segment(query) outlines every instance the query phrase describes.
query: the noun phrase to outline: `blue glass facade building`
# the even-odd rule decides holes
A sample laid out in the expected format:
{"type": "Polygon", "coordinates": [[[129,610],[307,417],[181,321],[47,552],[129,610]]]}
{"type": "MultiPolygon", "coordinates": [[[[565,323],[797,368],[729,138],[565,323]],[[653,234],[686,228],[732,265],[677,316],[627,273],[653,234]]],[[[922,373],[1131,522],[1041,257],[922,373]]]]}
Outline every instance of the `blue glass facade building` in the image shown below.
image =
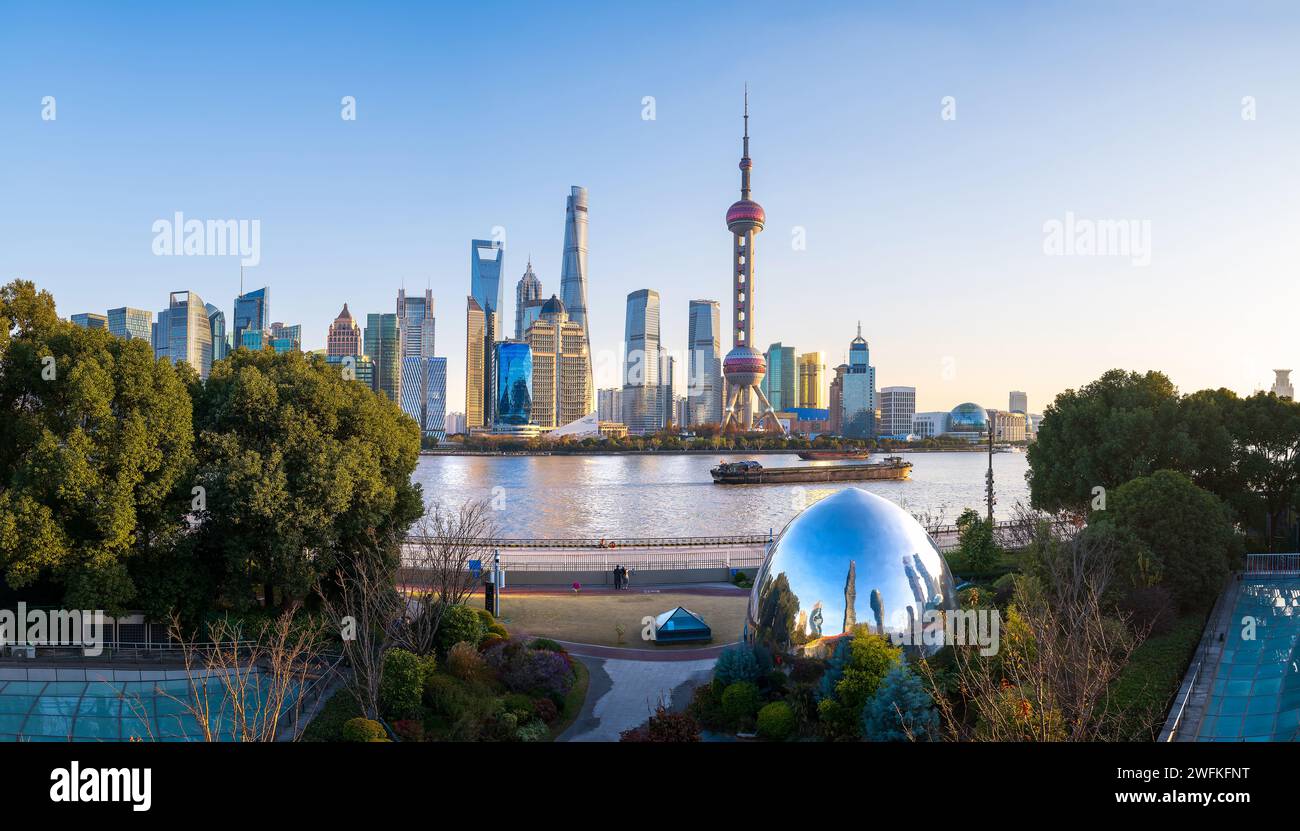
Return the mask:
{"type": "Polygon", "coordinates": [[[529,424],[531,416],[532,378],[532,353],[528,344],[514,341],[506,341],[496,344],[495,351],[495,381],[496,410],[493,424],[507,426],[520,426],[529,424]]]}
{"type": "Polygon", "coordinates": [[[235,298],[233,328],[233,342],[238,345],[243,345],[242,335],[247,329],[264,330],[269,329],[270,322],[269,299],[269,286],[242,294],[235,298]]]}

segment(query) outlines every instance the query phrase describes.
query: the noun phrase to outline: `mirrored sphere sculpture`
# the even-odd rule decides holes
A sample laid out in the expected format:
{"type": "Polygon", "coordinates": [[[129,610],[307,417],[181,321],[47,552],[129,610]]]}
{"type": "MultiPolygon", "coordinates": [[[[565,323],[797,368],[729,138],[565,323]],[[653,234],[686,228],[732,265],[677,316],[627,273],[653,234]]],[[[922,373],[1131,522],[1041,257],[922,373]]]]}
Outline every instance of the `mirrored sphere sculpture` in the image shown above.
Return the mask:
{"type": "Polygon", "coordinates": [[[944,614],[957,608],[953,578],[933,539],[913,517],[893,502],[858,488],[849,487],[822,499],[797,515],[779,535],[760,569],[749,601],[745,640],[763,645],[778,655],[827,659],[861,626],[889,638],[912,654],[930,655],[943,646],[944,614]]]}

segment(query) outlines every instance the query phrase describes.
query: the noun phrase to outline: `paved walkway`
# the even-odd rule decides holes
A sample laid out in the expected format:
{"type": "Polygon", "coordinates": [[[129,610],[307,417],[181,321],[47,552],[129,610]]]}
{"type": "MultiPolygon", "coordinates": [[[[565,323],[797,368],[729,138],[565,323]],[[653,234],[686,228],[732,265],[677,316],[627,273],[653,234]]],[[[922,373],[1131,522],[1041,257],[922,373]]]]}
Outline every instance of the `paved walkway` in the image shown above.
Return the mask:
{"type": "Polygon", "coordinates": [[[618,741],[620,733],[644,723],[661,700],[672,709],[680,710],[690,701],[691,688],[710,679],[715,658],[691,660],[638,660],[606,659],[577,655],[590,672],[590,684],[583,710],[574,724],[559,737],[559,741],[618,741]]]}

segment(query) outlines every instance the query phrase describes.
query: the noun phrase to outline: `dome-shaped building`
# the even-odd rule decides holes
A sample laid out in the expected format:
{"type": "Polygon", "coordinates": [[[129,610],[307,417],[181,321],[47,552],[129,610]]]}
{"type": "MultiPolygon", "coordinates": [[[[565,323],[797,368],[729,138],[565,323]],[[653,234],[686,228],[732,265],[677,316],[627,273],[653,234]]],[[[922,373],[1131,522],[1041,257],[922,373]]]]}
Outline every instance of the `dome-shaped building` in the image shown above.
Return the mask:
{"type": "Polygon", "coordinates": [[[987,411],[976,403],[966,402],[954,407],[950,412],[948,422],[948,433],[986,433],[988,429],[988,420],[987,411]]]}
{"type": "Polygon", "coordinates": [[[913,517],[891,501],[851,486],[821,500],[801,512],[786,526],[764,560],[750,597],[745,634],[746,641],[763,645],[777,654],[828,659],[860,625],[908,647],[909,653],[932,654],[943,643],[941,614],[957,608],[953,578],[934,541],[913,517]]]}

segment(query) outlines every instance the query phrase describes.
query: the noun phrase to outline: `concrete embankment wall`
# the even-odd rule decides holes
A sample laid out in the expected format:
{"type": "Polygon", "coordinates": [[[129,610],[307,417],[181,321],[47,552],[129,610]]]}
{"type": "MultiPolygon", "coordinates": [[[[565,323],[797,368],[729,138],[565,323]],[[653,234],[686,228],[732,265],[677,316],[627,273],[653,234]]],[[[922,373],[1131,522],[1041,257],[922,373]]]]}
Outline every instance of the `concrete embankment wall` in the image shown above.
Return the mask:
{"type": "MultiPolygon", "coordinates": [[[[575,581],[584,586],[613,586],[613,575],[611,571],[591,571],[587,570],[555,571],[507,570],[505,578],[506,591],[512,587],[535,586],[569,586],[575,581]]],[[[731,568],[711,568],[657,569],[638,570],[631,574],[630,581],[632,586],[679,584],[717,582],[730,582],[732,578],[731,568]]],[[[740,569],[751,576],[755,569],[740,569]]]]}

